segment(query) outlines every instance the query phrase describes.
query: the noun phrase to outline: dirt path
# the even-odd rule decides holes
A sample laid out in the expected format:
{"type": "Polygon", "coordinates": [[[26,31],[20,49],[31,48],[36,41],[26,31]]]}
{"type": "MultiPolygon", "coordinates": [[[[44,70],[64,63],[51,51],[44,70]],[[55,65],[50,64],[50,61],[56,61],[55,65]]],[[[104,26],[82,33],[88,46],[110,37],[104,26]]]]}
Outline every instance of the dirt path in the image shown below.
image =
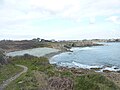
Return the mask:
{"type": "Polygon", "coordinates": [[[10,84],[13,80],[17,79],[20,75],[27,72],[28,68],[26,66],[20,65],[15,65],[18,66],[24,69],[23,70],[23,71],[10,78],[3,82],[4,83],[0,85],[0,90],[4,90],[5,87],[9,85],[7,84],[10,84]]]}

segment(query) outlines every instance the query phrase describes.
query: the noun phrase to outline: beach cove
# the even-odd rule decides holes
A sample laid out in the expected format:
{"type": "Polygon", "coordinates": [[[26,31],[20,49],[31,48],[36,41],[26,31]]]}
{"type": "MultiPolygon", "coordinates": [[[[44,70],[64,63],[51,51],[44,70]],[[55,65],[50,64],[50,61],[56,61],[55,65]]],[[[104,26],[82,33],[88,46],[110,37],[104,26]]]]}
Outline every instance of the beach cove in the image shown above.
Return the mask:
{"type": "MultiPolygon", "coordinates": [[[[58,57],[67,53],[67,54],[72,55],[70,54],[78,51],[83,51],[81,52],[86,51],[88,51],[94,49],[92,48],[97,48],[93,46],[94,47],[89,47],[77,48],[79,47],[75,48],[73,48],[70,50],[74,52],[66,52],[58,50],[53,49],[53,52],[51,48],[48,49],[48,47],[47,50],[44,54],[42,53],[43,56],[41,56],[41,54],[39,53],[40,56],[39,57],[46,57],[49,59],[50,64],[56,65],[55,66],[54,68],[58,71],[62,73],[64,72],[65,74],[66,72],[65,77],[67,73],[68,74],[72,75],[71,74],[73,75],[71,76],[79,76],[83,75],[82,76],[86,75],[99,74],[104,76],[111,80],[116,84],[119,86],[120,86],[120,79],[119,81],[120,76],[119,71],[117,72],[113,70],[112,71],[110,66],[109,65],[110,69],[111,70],[106,70],[103,72],[95,72],[99,69],[100,70],[101,68],[97,66],[90,66],[92,67],[85,65],[81,65],[85,67],[74,66],[70,67],[65,64],[61,65],[59,65],[56,63],[50,63],[53,62],[55,59],[54,58],[58,57]],[[49,51],[51,52],[48,52],[49,51]]],[[[27,53],[25,49],[25,53],[23,54],[29,54],[34,56],[37,55],[38,58],[38,56],[38,54],[30,54],[29,51],[31,51],[31,49],[29,49],[27,53]]],[[[15,51],[15,52],[11,52],[13,55],[16,54],[16,52],[19,52],[21,53],[21,51],[15,51]]],[[[37,50],[42,50],[46,49],[47,48],[43,48],[41,49],[40,48],[37,50]]],[[[36,49],[33,49],[32,48],[32,52],[35,50],[36,52],[36,49]]],[[[52,72],[52,74],[54,70],[53,69],[50,73],[52,72]]],[[[99,46],[99,48],[102,48],[102,46],[99,46]]],[[[19,55],[19,53],[17,53],[17,55],[18,57],[19,55]]],[[[115,68],[117,69],[113,68],[116,70],[120,68],[115,68]]],[[[37,51],[37,53],[39,52],[41,51],[37,51]]],[[[106,47],[109,45],[104,46],[106,47]]],[[[7,54],[10,55],[10,54],[11,53],[7,54]]],[[[55,79],[58,80],[58,79],[59,78],[55,79]]],[[[67,59],[69,59],[68,57],[67,59]]],[[[77,63],[76,65],[78,65],[77,63]]],[[[54,73],[56,73],[55,71],[54,73]]]]}

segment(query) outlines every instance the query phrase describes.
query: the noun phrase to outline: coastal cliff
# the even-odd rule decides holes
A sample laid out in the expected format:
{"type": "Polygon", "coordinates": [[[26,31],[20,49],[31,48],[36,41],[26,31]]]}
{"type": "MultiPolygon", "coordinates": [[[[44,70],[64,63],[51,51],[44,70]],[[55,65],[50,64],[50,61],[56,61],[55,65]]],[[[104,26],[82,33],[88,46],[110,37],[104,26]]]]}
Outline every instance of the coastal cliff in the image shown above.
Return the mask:
{"type": "Polygon", "coordinates": [[[6,52],[16,51],[21,50],[29,49],[41,47],[48,47],[57,49],[62,50],[70,49],[72,47],[79,47],[94,46],[99,46],[103,44],[98,44],[90,40],[75,40],[69,41],[71,40],[65,41],[56,41],[44,40],[42,39],[41,41],[37,40],[23,40],[19,41],[5,40],[0,41],[0,48],[1,48],[6,52]]]}

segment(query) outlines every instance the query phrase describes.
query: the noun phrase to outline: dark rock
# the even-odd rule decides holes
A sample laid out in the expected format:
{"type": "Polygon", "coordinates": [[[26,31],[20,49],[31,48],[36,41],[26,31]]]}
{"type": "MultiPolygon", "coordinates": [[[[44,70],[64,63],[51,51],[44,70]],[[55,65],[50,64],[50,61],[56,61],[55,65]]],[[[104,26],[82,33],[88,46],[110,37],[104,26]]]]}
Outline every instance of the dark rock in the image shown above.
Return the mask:
{"type": "Polygon", "coordinates": [[[10,58],[6,56],[2,53],[0,53],[0,65],[8,64],[8,60],[10,58]]]}
{"type": "Polygon", "coordinates": [[[116,72],[120,73],[120,69],[119,71],[116,72]]]}
{"type": "Polygon", "coordinates": [[[103,70],[103,72],[110,73],[108,72],[112,72],[114,71],[107,70],[103,70]]]}
{"type": "Polygon", "coordinates": [[[99,70],[103,68],[101,68],[89,68],[92,70],[99,70]]]}
{"type": "Polygon", "coordinates": [[[118,68],[113,68],[116,69],[120,69],[118,68]]]}

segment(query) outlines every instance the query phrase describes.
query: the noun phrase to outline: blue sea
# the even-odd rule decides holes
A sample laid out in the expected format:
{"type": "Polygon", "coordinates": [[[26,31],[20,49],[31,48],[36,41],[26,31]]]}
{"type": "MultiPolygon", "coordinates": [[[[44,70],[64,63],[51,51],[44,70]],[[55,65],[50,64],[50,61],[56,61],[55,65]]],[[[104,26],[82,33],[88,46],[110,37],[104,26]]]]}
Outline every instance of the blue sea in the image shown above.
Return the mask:
{"type": "Polygon", "coordinates": [[[72,68],[70,67],[81,68],[87,69],[94,68],[101,68],[100,72],[101,71],[106,70],[115,71],[119,71],[120,69],[120,43],[104,43],[104,46],[100,46],[86,47],[75,47],[71,49],[74,52],[65,52],[58,55],[56,55],[50,59],[50,63],[53,64],[55,64],[59,66],[69,67],[72,68]]]}

